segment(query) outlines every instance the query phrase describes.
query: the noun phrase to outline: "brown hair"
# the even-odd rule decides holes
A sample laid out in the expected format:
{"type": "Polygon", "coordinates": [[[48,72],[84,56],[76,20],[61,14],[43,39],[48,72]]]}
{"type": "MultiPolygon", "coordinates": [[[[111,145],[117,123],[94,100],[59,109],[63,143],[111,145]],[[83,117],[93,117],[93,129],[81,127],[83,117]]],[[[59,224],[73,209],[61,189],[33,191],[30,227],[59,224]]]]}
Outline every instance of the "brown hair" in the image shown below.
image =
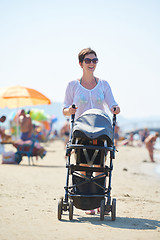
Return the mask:
{"type": "Polygon", "coordinates": [[[94,54],[97,58],[97,55],[95,51],[90,48],[86,48],[82,50],[81,50],[79,54],[78,55],[79,62],[81,62],[82,63],[84,59],[87,54],[94,54]]]}
{"type": "Polygon", "coordinates": [[[6,115],[5,117],[4,115],[0,117],[0,122],[4,122],[6,119],[6,115]]]}

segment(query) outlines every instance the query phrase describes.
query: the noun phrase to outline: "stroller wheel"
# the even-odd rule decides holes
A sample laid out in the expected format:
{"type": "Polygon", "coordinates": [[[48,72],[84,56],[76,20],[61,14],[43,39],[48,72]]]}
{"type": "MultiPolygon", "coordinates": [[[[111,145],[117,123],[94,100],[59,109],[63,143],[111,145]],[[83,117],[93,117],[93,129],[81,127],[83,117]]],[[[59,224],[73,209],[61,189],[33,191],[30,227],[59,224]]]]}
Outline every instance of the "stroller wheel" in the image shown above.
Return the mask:
{"type": "Polygon", "coordinates": [[[105,202],[106,201],[102,200],[100,206],[100,220],[103,221],[104,220],[105,206],[105,202]]]}
{"type": "Polygon", "coordinates": [[[112,221],[115,221],[116,219],[116,199],[113,199],[112,201],[111,214],[112,221]]]}
{"type": "Polygon", "coordinates": [[[73,202],[71,200],[69,203],[69,220],[72,220],[73,218],[73,202]]]}
{"type": "Polygon", "coordinates": [[[61,199],[58,203],[58,220],[61,220],[62,210],[62,201],[61,199]]]}

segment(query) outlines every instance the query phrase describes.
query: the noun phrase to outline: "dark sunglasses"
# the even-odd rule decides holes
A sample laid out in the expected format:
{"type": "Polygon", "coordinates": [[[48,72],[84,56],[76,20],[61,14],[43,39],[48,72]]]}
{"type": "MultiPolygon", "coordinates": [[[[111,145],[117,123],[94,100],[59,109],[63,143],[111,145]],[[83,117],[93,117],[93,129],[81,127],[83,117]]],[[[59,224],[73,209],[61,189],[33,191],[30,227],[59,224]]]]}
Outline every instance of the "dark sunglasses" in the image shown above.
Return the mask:
{"type": "Polygon", "coordinates": [[[86,64],[91,64],[89,63],[93,62],[93,64],[97,64],[98,62],[98,58],[91,59],[89,58],[85,58],[84,61],[86,64]]]}

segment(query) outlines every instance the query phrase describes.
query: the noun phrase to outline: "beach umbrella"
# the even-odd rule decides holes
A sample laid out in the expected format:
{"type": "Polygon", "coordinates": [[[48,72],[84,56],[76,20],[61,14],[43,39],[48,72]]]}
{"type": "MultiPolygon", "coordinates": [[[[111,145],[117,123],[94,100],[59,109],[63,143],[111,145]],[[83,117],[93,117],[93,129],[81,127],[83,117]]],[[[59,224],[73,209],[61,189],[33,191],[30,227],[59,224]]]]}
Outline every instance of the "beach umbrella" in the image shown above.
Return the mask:
{"type": "MultiPolygon", "coordinates": [[[[38,91],[34,89],[22,86],[16,85],[18,86],[12,86],[8,87],[0,88],[0,108],[4,108],[6,107],[11,108],[15,108],[19,109],[20,107],[31,106],[40,105],[44,105],[51,104],[51,103],[50,99],[38,91]]],[[[17,119],[17,138],[19,134],[18,131],[18,117],[17,119]]]]}
{"type": "Polygon", "coordinates": [[[22,86],[12,86],[10,87],[0,88],[0,108],[6,108],[4,107],[13,108],[18,108],[27,106],[42,105],[51,104],[51,103],[50,99],[38,91],[34,89],[22,86]]]}

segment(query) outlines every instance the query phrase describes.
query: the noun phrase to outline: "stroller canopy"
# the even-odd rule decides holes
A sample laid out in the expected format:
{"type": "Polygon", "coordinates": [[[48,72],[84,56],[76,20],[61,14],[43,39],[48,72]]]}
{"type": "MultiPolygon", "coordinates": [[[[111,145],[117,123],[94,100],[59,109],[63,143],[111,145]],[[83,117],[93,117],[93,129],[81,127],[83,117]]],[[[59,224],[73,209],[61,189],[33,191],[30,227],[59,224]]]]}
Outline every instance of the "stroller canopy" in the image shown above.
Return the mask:
{"type": "Polygon", "coordinates": [[[107,139],[109,138],[111,141],[112,143],[113,131],[111,121],[108,115],[101,110],[97,109],[91,109],[86,111],[75,121],[72,134],[73,134],[74,139],[75,138],[79,136],[78,132],[80,132],[88,138],[91,139],[96,139],[102,136],[106,138],[107,139]]]}

